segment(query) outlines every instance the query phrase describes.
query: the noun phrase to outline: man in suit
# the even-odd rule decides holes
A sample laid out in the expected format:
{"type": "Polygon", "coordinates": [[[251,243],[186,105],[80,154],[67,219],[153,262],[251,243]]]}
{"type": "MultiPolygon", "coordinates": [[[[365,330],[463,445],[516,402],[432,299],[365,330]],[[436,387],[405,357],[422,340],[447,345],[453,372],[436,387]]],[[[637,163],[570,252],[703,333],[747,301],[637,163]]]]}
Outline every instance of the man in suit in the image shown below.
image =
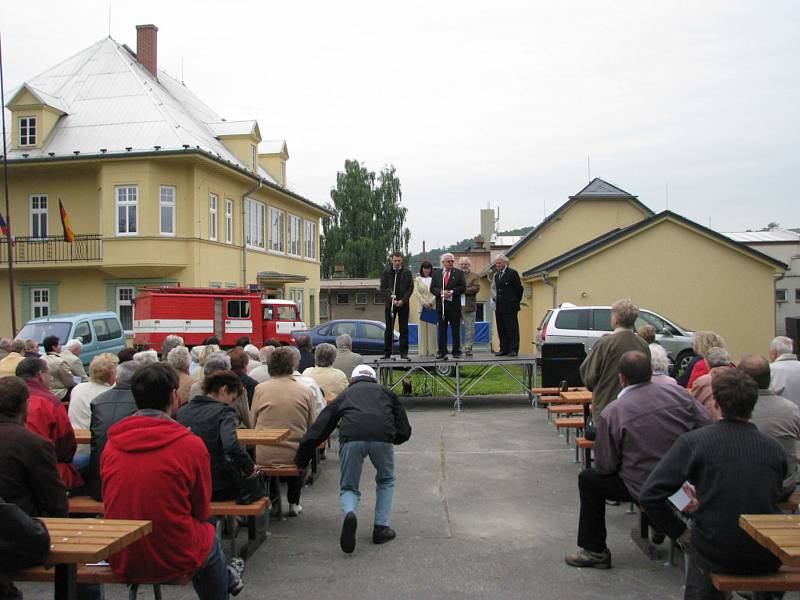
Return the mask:
{"type": "Polygon", "coordinates": [[[391,256],[391,265],[382,272],[380,283],[380,289],[385,301],[385,318],[386,328],[385,333],[383,358],[388,358],[392,355],[394,323],[396,317],[399,322],[400,342],[400,354],[403,359],[408,358],[408,336],[409,302],[413,286],[413,278],[409,269],[403,267],[403,256],[398,252],[394,252],[391,256]]]}
{"type": "Polygon", "coordinates": [[[517,271],[509,267],[509,261],[505,255],[499,254],[495,260],[496,272],[493,279],[492,285],[495,301],[495,313],[500,347],[497,356],[517,356],[519,352],[519,327],[517,314],[520,309],[520,303],[523,293],[522,285],[517,271]]]}
{"type": "Polygon", "coordinates": [[[460,301],[461,295],[465,293],[466,287],[463,271],[453,267],[455,260],[453,254],[447,253],[442,256],[442,268],[433,272],[430,291],[436,296],[436,309],[439,314],[438,333],[438,350],[436,358],[441,359],[445,358],[447,353],[447,329],[449,324],[452,334],[453,344],[452,355],[455,359],[461,356],[460,339],[461,313],[461,305],[460,301]]]}

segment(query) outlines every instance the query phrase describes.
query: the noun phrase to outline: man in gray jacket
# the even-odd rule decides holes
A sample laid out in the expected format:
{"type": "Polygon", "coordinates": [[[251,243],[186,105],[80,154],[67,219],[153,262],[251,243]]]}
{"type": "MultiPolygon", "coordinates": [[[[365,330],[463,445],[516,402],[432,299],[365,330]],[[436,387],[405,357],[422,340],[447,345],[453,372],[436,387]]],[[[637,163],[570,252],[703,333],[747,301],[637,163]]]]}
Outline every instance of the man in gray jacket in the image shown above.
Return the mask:
{"type": "Polygon", "coordinates": [[[350,335],[346,334],[342,334],[336,338],[337,356],[332,366],[337,369],[341,370],[350,380],[352,372],[355,367],[364,363],[364,359],[362,355],[352,352],[352,339],[350,335]]]}

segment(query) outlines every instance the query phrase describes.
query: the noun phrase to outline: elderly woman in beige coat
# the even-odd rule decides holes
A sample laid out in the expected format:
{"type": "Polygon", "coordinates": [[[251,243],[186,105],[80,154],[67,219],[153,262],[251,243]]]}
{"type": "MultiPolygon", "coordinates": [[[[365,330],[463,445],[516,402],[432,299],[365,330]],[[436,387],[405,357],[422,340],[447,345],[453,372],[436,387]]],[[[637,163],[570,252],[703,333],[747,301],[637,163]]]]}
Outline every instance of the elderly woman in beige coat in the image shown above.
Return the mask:
{"type": "Polygon", "coordinates": [[[329,403],[335,399],[338,395],[346,389],[349,384],[348,377],[340,370],[331,366],[337,357],[337,349],[334,345],[326,343],[320,343],[315,350],[315,366],[307,368],[303,371],[303,375],[312,378],[319,386],[323,392],[326,402],[329,403]]]}
{"type": "MultiPolygon", "coordinates": [[[[275,349],[270,357],[268,365],[271,378],[256,386],[251,408],[251,419],[255,429],[289,428],[290,435],[276,446],[257,446],[256,451],[257,465],[292,465],[301,439],[316,418],[314,392],[307,386],[297,381],[293,375],[299,363],[298,356],[288,347],[275,349]]],[[[287,482],[288,516],[297,516],[303,510],[299,503],[303,477],[288,477],[283,479],[287,482]]],[[[270,498],[273,505],[273,515],[280,515],[280,487],[275,478],[270,478],[270,498]]]]}

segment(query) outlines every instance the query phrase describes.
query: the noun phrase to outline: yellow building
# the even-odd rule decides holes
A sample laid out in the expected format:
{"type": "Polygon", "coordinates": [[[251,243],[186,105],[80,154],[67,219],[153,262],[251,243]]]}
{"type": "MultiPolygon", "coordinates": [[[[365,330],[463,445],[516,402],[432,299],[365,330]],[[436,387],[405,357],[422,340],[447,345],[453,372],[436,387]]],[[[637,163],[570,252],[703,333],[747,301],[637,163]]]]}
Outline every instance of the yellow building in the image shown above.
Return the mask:
{"type": "MultiPolygon", "coordinates": [[[[329,211],[287,188],[286,180],[287,147],[284,141],[262,141],[257,121],[225,121],[172,76],[156,68],[157,27],[137,26],[137,53],[108,37],[23,84],[6,103],[11,115],[8,163],[10,222],[16,242],[12,248],[18,328],[29,318],[52,313],[110,309],[118,312],[128,330],[132,321],[131,301],[139,286],[157,284],[208,287],[232,287],[257,284],[271,296],[296,299],[308,326],[318,322],[320,221],[329,211]],[[62,234],[59,202],[66,208],[76,240],[67,244],[62,234]]],[[[0,312],[0,334],[11,333],[10,309],[0,312]]],[[[8,308],[8,284],[5,272],[0,278],[0,297],[8,308]]],[[[7,270],[7,244],[2,244],[0,269],[7,270]]]]}

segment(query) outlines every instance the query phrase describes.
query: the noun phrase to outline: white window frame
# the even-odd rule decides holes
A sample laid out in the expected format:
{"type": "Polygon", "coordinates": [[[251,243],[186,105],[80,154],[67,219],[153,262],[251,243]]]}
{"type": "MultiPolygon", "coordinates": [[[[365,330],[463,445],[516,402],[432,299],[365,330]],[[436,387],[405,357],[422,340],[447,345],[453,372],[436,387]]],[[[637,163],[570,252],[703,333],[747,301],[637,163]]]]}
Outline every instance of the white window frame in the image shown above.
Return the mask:
{"type": "Polygon", "coordinates": [[[304,219],[304,238],[303,242],[305,259],[306,258],[313,260],[317,260],[318,256],[317,252],[318,242],[318,223],[304,219]]]}
{"type": "Polygon", "coordinates": [[[285,254],[286,244],[285,245],[286,229],[286,212],[280,209],[273,207],[269,207],[269,250],[274,253],[285,254]]]}
{"type": "Polygon", "coordinates": [[[302,247],[302,219],[298,216],[289,213],[288,216],[287,239],[287,254],[300,258],[301,255],[302,247]]]}
{"type": "Polygon", "coordinates": [[[264,203],[250,198],[246,198],[245,203],[245,221],[243,230],[247,247],[256,250],[266,250],[265,239],[265,223],[266,207],[264,203]]]}
{"type": "Polygon", "coordinates": [[[787,303],[788,294],[787,289],[783,288],[779,288],[775,290],[775,299],[776,303],[787,303]]]}
{"type": "Polygon", "coordinates": [[[115,187],[115,198],[116,208],[115,215],[117,236],[134,236],[138,235],[138,186],[134,185],[120,185],[115,187]],[[120,230],[120,209],[124,209],[125,213],[125,230],[120,230]],[[133,225],[133,229],[131,229],[131,214],[134,214],[133,225]],[[121,200],[121,192],[125,190],[124,199],[121,200]],[[132,191],[133,200],[130,200],[132,191]]]}
{"type": "Polygon", "coordinates": [[[355,296],[354,303],[357,306],[364,306],[368,305],[369,301],[369,297],[368,293],[364,292],[357,292],[353,295],[355,296]]]}
{"type": "Polygon", "coordinates": [[[209,239],[215,242],[218,238],[218,195],[214,193],[209,193],[209,239]]]}
{"type": "MultiPolygon", "coordinates": [[[[121,312],[121,308],[126,307],[131,307],[131,328],[134,321],[134,306],[133,299],[135,296],[135,288],[132,286],[120,286],[116,288],[115,296],[116,304],[116,312],[120,319],[120,322],[124,324],[121,312]]],[[[124,333],[128,335],[133,333],[132,329],[125,329],[123,326],[124,333]]]]}
{"type": "Polygon", "coordinates": [[[32,318],[38,318],[50,315],[50,288],[31,288],[31,314],[32,318]]]}
{"type": "Polygon", "coordinates": [[[319,304],[319,314],[320,320],[325,320],[329,319],[329,307],[330,309],[329,298],[325,295],[320,295],[319,304]]]}
{"type": "Polygon", "coordinates": [[[299,314],[301,321],[304,317],[304,308],[305,302],[304,295],[304,288],[289,288],[289,299],[293,301],[297,304],[299,314]]]}
{"type": "Polygon", "coordinates": [[[38,125],[36,116],[21,116],[19,119],[19,146],[35,146],[37,142],[38,125]]]}
{"type": "Polygon", "coordinates": [[[233,200],[226,197],[225,202],[225,243],[232,244],[233,242],[233,200]]]}
{"type": "Polygon", "coordinates": [[[176,236],[176,186],[160,186],[159,193],[159,231],[161,236],[176,236]],[[171,231],[165,230],[163,215],[165,210],[171,211],[171,231]]]}
{"type": "Polygon", "coordinates": [[[37,239],[46,239],[48,235],[48,207],[49,203],[47,194],[32,194],[29,201],[30,211],[30,237],[37,239]],[[38,225],[38,231],[35,230],[38,225]]]}

